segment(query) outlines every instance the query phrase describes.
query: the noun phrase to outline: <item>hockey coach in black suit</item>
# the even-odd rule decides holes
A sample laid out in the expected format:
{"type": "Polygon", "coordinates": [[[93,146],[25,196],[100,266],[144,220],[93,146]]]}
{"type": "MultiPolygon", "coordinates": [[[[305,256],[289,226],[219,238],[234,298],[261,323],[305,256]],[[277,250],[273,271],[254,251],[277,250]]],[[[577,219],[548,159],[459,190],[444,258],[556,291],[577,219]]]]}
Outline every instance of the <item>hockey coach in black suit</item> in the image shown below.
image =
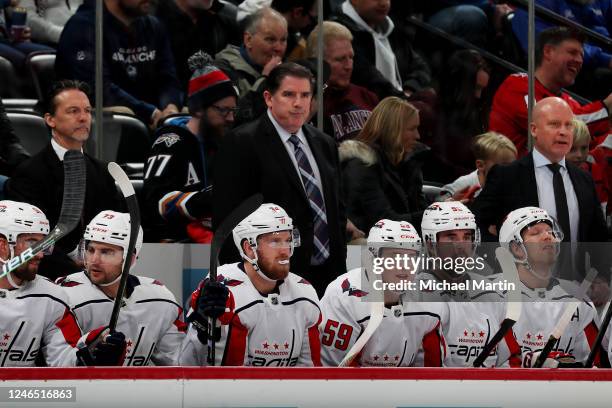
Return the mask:
{"type": "MultiPolygon", "coordinates": [[[[340,174],[337,148],[332,138],[305,123],[309,115],[313,92],[313,75],[308,69],[294,63],[284,63],[272,70],[268,78],[264,97],[268,110],[258,119],[235,129],[226,136],[221,146],[215,168],[215,184],[213,188],[213,227],[218,226],[229,213],[248,197],[259,192],[263,194],[265,202],[276,203],[285,209],[300,232],[301,244],[291,259],[291,270],[312,283],[320,296],[329,282],[346,271],[346,247],[345,242],[346,216],[340,197],[340,174]]],[[[236,251],[232,258],[229,248],[230,244],[226,242],[227,251],[221,254],[224,261],[238,260],[236,251]]]]}

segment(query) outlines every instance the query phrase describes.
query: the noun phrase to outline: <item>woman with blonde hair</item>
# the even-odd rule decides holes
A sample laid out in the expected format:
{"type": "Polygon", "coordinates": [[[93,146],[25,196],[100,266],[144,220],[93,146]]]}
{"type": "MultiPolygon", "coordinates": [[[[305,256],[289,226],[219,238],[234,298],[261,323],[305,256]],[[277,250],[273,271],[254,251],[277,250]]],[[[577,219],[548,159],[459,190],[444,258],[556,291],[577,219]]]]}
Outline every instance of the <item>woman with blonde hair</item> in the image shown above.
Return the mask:
{"type": "Polygon", "coordinates": [[[402,169],[408,156],[414,152],[419,140],[419,112],[414,106],[402,99],[395,97],[389,97],[382,100],[372,112],[356,140],[349,140],[341,143],[339,148],[343,182],[344,195],[348,218],[362,231],[368,231],[375,222],[381,219],[387,219],[410,222],[414,225],[420,225],[420,221],[425,204],[421,192],[420,185],[409,194],[406,189],[406,180],[409,176],[422,184],[422,175],[418,174],[405,174],[402,169]]]}

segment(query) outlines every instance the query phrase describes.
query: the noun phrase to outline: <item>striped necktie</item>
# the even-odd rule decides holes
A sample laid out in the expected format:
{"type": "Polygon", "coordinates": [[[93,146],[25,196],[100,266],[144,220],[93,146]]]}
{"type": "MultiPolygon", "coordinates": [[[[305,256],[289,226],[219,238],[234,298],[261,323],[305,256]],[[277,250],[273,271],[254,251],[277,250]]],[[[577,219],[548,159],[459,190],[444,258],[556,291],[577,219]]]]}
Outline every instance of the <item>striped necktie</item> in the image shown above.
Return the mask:
{"type": "Polygon", "coordinates": [[[311,262],[314,265],[320,265],[330,256],[329,245],[329,236],[325,204],[321,191],[317,185],[314,173],[309,161],[302,148],[300,139],[293,133],[288,140],[294,145],[294,154],[298,165],[299,171],[313,215],[314,232],[313,237],[314,250],[312,255],[311,262]]]}

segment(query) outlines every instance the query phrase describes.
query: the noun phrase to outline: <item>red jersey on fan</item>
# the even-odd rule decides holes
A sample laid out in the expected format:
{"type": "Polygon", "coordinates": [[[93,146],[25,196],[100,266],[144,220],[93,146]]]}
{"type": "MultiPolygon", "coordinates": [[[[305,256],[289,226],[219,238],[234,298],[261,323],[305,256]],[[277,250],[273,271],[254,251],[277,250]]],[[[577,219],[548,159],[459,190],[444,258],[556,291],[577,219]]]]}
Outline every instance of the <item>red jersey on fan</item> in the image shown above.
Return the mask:
{"type": "MultiPolygon", "coordinates": [[[[489,130],[502,133],[513,141],[518,151],[519,158],[527,154],[527,136],[528,114],[527,108],[528,80],[527,74],[523,73],[509,75],[498,89],[494,97],[489,120],[489,130]]],[[[610,128],[608,120],[608,110],[600,100],[582,106],[568,94],[564,92],[557,94],[549,90],[536,79],[535,84],[535,98],[536,102],[544,98],[554,96],[559,97],[567,102],[578,119],[586,123],[595,144],[599,144],[608,133],[610,128]]]]}

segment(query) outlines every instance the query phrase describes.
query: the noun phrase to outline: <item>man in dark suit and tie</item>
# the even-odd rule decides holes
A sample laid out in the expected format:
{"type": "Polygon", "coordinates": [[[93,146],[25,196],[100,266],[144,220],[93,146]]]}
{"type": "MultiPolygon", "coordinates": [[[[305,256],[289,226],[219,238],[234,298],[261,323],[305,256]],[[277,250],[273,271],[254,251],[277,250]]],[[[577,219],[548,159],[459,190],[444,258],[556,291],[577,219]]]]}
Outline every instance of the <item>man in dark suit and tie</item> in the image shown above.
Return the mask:
{"type": "MultiPolygon", "coordinates": [[[[511,210],[532,205],[544,209],[557,220],[564,234],[564,242],[580,243],[589,242],[605,242],[607,238],[606,226],[591,176],[565,160],[565,156],[571,149],[573,138],[572,110],[565,101],[557,97],[549,97],[541,100],[536,104],[530,129],[534,139],[534,149],[530,154],[508,165],[498,165],[493,167],[488,174],[484,189],[474,202],[472,208],[480,228],[487,240],[495,240],[489,233],[491,226],[496,226],[498,231],[504,219],[511,210]]],[[[574,261],[574,266],[582,266],[581,257],[574,261]]],[[[565,278],[573,278],[577,276],[567,276],[564,271],[565,278]]]]}
{"type": "MultiPolygon", "coordinates": [[[[52,227],[57,223],[61,208],[64,184],[63,157],[67,150],[82,150],[89,137],[92,117],[87,85],[81,81],[65,80],[54,84],[50,92],[48,109],[45,115],[45,121],[50,130],[52,138],[44,149],[21,164],[7,182],[5,192],[9,199],[35,205],[47,215],[52,227]]],[[[72,261],[65,255],[69,254],[76,259],[78,245],[83,235],[85,228],[91,219],[103,209],[122,210],[124,206],[123,201],[118,193],[113,179],[108,172],[105,164],[85,154],[86,172],[86,195],[80,223],[75,229],[58,242],[52,255],[42,259],[39,273],[52,279],[83,269],[72,261]]]]}
{"type": "MultiPolygon", "coordinates": [[[[301,244],[291,259],[291,270],[311,282],[321,297],[329,282],[346,271],[346,251],[345,238],[346,218],[344,208],[340,201],[340,175],[337,149],[333,140],[313,127],[305,123],[309,115],[313,88],[313,76],[308,69],[293,63],[286,63],[278,66],[270,73],[264,97],[268,111],[258,119],[234,130],[225,136],[216,160],[213,194],[213,227],[218,226],[228,214],[250,195],[260,192],[264,197],[264,202],[276,203],[285,209],[300,232],[301,244]]],[[[229,261],[231,257],[225,252],[224,261],[229,261]]],[[[239,260],[236,252],[232,259],[239,260]]]]}

